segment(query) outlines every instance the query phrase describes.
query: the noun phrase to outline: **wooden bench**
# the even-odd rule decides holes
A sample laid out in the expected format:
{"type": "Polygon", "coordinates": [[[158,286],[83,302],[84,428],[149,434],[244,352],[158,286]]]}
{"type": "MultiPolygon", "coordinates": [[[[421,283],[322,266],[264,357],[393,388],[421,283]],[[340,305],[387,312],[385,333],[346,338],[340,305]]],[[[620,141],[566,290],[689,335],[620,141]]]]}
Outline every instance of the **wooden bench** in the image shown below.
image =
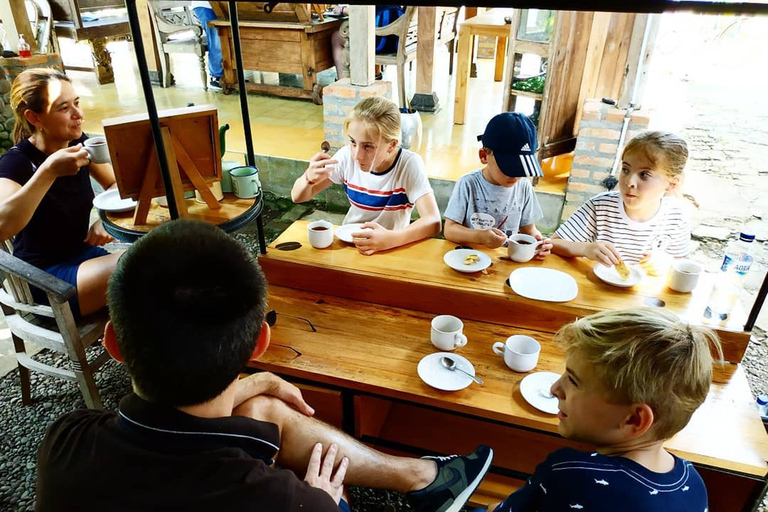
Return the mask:
{"type": "MultiPolygon", "coordinates": [[[[552,342],[553,332],[564,323],[590,311],[589,302],[607,301],[610,307],[629,307],[634,294],[641,303],[645,296],[665,297],[668,308],[684,316],[688,307],[698,308],[697,297],[682,297],[651,287],[633,293],[604,286],[578,274],[585,271],[578,265],[568,270],[579,281],[579,297],[570,304],[543,303],[526,299],[504,288],[502,276],[517,264],[494,257],[491,274],[461,275],[442,265],[442,254],[454,246],[442,240],[428,240],[371,257],[362,256],[353,248],[336,240],[330,248],[316,251],[306,241],[306,223],[300,221],[288,228],[259,260],[270,284],[269,305],[278,312],[271,348],[251,367],[274,372],[321,390],[319,417],[329,417],[356,438],[385,450],[415,454],[468,452],[482,442],[496,449],[493,472],[471,500],[480,505],[499,500],[521,485],[548,453],[563,446],[579,446],[557,435],[557,418],[536,411],[524,401],[518,387],[524,375],[511,372],[491,350],[492,343],[513,334],[528,334],[541,342],[542,350],[537,370],[563,372],[563,350],[552,342]],[[429,341],[430,319],[439,313],[453,313],[463,318],[469,343],[456,352],[470,359],[485,384],[446,394],[422,383],[415,370],[420,359],[435,351],[429,341]],[[287,241],[301,241],[302,247],[294,251],[278,251],[274,245],[287,241]],[[299,350],[299,355],[278,343],[299,350]]],[[[688,426],[665,444],[670,451],[693,462],[708,487],[711,512],[749,511],[765,492],[768,469],[768,437],[755,410],[744,369],[740,363],[749,334],[720,328],[727,361],[714,367],[714,381],[705,404],[697,410],[688,426]]]]}
{"type": "Polygon", "coordinates": [[[100,84],[113,83],[114,79],[111,57],[105,46],[111,40],[117,40],[130,37],[131,33],[124,2],[119,0],[50,0],[52,14],[54,21],[54,47],[56,52],[61,54],[57,38],[62,37],[78,41],[87,40],[92,48],[93,67],[65,66],[66,69],[95,71],[100,84]],[[115,10],[107,15],[102,15],[101,11],[115,10]],[[100,13],[98,17],[91,19],[96,13],[100,13]]]}

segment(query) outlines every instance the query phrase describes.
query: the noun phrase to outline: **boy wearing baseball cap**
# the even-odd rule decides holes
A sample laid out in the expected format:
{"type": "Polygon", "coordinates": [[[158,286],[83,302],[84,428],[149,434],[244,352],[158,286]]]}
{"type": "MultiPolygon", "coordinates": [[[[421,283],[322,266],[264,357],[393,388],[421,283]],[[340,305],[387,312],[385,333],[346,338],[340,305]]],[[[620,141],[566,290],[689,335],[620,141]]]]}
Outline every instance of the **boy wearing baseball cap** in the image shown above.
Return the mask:
{"type": "Polygon", "coordinates": [[[549,239],[544,239],[535,224],[543,215],[529,178],[543,175],[535,153],[537,149],[536,127],[526,115],[514,112],[506,112],[497,115],[489,122],[483,135],[477,137],[484,145],[479,151],[479,158],[485,166],[464,176],[456,183],[446,210],[444,233],[446,239],[458,243],[479,243],[491,248],[501,247],[510,236],[518,232],[531,235],[541,241],[537,258],[542,259],[550,252],[552,245],[549,239]]]}

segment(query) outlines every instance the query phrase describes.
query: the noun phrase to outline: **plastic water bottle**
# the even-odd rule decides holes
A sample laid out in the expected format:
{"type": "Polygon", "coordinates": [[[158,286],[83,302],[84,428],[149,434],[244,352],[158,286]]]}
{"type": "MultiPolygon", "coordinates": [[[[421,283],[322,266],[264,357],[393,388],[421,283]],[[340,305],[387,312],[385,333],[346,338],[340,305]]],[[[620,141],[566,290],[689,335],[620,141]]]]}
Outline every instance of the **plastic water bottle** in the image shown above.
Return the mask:
{"type": "Polygon", "coordinates": [[[23,34],[19,34],[19,40],[17,48],[17,52],[20,57],[25,58],[32,57],[31,48],[29,44],[25,40],[23,34]]]}
{"type": "Polygon", "coordinates": [[[760,416],[764,418],[768,418],[768,395],[762,394],[757,396],[756,401],[756,405],[760,416]]]}
{"type": "Polygon", "coordinates": [[[721,271],[715,281],[714,286],[704,313],[704,318],[716,321],[723,321],[727,320],[738,298],[743,286],[743,280],[753,261],[753,257],[751,253],[752,244],[756,236],[742,232],[737,240],[733,240],[727,244],[724,258],[721,267],[721,271]]]}

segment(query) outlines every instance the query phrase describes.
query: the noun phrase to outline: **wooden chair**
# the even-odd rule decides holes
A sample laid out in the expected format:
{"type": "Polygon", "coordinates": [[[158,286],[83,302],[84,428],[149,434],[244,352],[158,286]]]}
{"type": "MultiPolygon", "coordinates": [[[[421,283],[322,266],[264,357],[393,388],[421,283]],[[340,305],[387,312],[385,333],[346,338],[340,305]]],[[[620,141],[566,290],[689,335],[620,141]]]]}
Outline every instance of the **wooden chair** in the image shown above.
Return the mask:
{"type": "Polygon", "coordinates": [[[0,248],[0,270],[4,275],[3,285],[0,291],[0,302],[12,335],[19,369],[22,391],[22,404],[31,404],[30,370],[78,383],[87,407],[101,409],[102,403],[94,379],[94,373],[109,357],[105,349],[89,363],[84,350],[102,337],[107,319],[106,314],[89,316],[76,323],[68,302],[77,292],[73,286],[13,256],[10,241],[5,241],[0,248]],[[26,351],[25,342],[31,343],[67,355],[70,369],[63,369],[44,364],[32,358],[26,351]],[[30,284],[46,292],[50,305],[37,304],[32,297],[30,284]]]}
{"type": "Polygon", "coordinates": [[[375,36],[382,36],[394,35],[398,37],[397,51],[395,53],[375,55],[375,65],[397,65],[399,101],[400,107],[407,107],[407,95],[405,89],[405,65],[416,58],[418,25],[417,8],[409,5],[402,16],[385,26],[375,28],[375,36]]]}
{"type": "Polygon", "coordinates": [[[154,26],[162,55],[161,87],[168,87],[173,84],[173,77],[171,72],[170,53],[190,53],[198,56],[200,68],[200,73],[204,89],[208,89],[208,83],[204,56],[207,50],[203,27],[199,24],[188,6],[180,6],[168,8],[161,8],[160,4],[153,2],[154,26]]]}
{"type": "Polygon", "coordinates": [[[52,35],[52,26],[53,20],[51,12],[51,7],[47,0],[25,0],[26,7],[32,30],[35,35],[37,51],[41,53],[51,53],[53,50],[52,35]]]}
{"type": "Polygon", "coordinates": [[[437,7],[436,40],[436,46],[440,44],[447,44],[449,53],[449,75],[453,75],[454,60],[457,38],[458,22],[460,7],[437,7]]]}

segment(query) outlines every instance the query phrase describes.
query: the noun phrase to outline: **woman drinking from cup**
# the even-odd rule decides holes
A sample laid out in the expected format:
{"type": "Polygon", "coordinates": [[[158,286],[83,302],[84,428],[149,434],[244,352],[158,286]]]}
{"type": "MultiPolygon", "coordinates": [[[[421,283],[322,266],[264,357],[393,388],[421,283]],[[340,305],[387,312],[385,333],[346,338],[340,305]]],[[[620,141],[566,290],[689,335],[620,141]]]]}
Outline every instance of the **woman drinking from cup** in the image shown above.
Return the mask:
{"type": "MultiPolygon", "coordinates": [[[[48,272],[76,287],[78,293],[70,302],[75,317],[92,313],[106,306],[106,285],[120,254],[110,254],[99,245],[112,241],[99,220],[88,226],[94,195],[90,180],[91,175],[105,190],[115,185],[114,171],[109,163],[93,164],[83,144],[88,137],[82,131],[83,113],[70,79],[60,71],[52,69],[31,69],[23,72],[14,80],[11,91],[11,102],[15,118],[13,137],[14,146],[0,158],[0,239],[6,240],[12,237],[15,256],[48,272]]],[[[45,293],[33,288],[32,292],[37,302],[45,302],[45,293]]]]}

